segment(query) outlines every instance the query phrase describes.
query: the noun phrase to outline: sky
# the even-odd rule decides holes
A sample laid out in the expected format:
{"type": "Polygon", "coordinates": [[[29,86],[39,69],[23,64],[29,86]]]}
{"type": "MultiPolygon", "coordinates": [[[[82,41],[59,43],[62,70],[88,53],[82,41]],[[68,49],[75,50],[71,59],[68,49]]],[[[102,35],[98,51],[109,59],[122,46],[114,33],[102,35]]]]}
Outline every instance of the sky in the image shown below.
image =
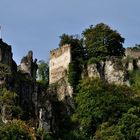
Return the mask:
{"type": "Polygon", "coordinates": [[[19,64],[22,57],[26,55],[29,50],[32,50],[34,54],[35,59],[49,61],[49,54],[50,50],[57,48],[60,40],[59,36],[60,36],[64,33],[72,35],[77,34],[81,35],[82,31],[83,31],[91,25],[95,25],[102,22],[110,26],[113,30],[117,30],[125,39],[124,47],[130,47],[136,44],[140,44],[140,17],[139,19],[140,13],[140,0],[0,0],[0,25],[2,28],[2,35],[3,41],[7,43],[12,46],[13,56],[14,60],[19,64]]]}

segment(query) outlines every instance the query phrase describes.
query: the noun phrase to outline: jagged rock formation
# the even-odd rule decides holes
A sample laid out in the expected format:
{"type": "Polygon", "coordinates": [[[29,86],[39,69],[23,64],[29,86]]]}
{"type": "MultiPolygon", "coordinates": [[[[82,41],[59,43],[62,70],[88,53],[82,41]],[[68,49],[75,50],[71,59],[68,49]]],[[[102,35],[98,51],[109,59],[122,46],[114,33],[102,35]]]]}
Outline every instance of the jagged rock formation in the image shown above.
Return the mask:
{"type": "Polygon", "coordinates": [[[8,75],[9,75],[17,71],[17,66],[15,62],[12,57],[13,57],[11,46],[5,43],[5,41],[4,43],[2,39],[0,39],[0,84],[3,84],[6,80],[8,75]]]}
{"type": "Polygon", "coordinates": [[[37,60],[36,58],[33,62],[33,52],[31,51],[29,51],[27,55],[28,56],[24,56],[21,61],[20,66],[19,64],[18,71],[20,71],[22,73],[27,74],[34,79],[36,79],[36,75],[37,67],[38,67],[36,63],[37,61],[37,60]]]}
{"type": "Polygon", "coordinates": [[[97,77],[109,83],[119,84],[122,85],[124,84],[129,85],[128,75],[127,74],[127,70],[125,66],[124,64],[123,66],[123,62],[122,59],[114,57],[110,58],[105,61],[102,61],[97,63],[88,65],[87,67],[88,77],[93,77],[97,78],[97,77]]]}
{"type": "Polygon", "coordinates": [[[11,50],[11,46],[2,41],[2,39],[0,39],[0,63],[7,64],[5,65],[11,66],[12,64],[13,58],[12,60],[12,55],[13,55],[11,50]]]}
{"type": "Polygon", "coordinates": [[[125,56],[124,60],[126,67],[127,70],[130,71],[137,69],[140,69],[140,49],[137,49],[127,48],[125,52],[125,56]]]}
{"type": "Polygon", "coordinates": [[[73,103],[70,99],[72,98],[73,90],[73,89],[70,85],[68,81],[68,72],[69,64],[71,61],[71,46],[67,44],[50,52],[50,60],[49,65],[50,63],[49,72],[49,82],[50,84],[54,84],[55,82],[56,88],[56,92],[58,101],[61,101],[67,103],[65,104],[67,109],[66,109],[69,114],[72,107],[73,109],[73,103]]]}
{"type": "Polygon", "coordinates": [[[121,60],[117,59],[116,60],[116,61],[111,60],[107,60],[105,66],[105,70],[104,68],[105,72],[105,80],[109,83],[113,83],[121,85],[125,84],[129,86],[129,82],[126,69],[124,68],[122,63],[121,60]]]}
{"type": "MultiPolygon", "coordinates": [[[[27,74],[31,76],[30,77],[28,76],[26,77],[21,71],[17,71],[17,66],[15,62],[12,57],[13,55],[11,46],[2,41],[2,39],[0,39],[0,85],[4,84],[10,90],[16,92],[18,96],[17,101],[17,102],[22,108],[24,113],[23,118],[24,119],[26,120],[32,117],[35,118],[37,118],[38,113],[36,112],[37,108],[36,101],[37,103],[37,92],[35,78],[37,68],[36,59],[33,63],[32,54],[33,56],[32,52],[29,52],[28,57],[27,55],[26,59],[28,62],[26,63],[29,67],[25,73],[28,71],[29,73],[27,74]],[[30,72],[29,70],[30,68],[30,72]]],[[[22,60],[22,64],[24,63],[22,60]]]]}
{"type": "MultiPolygon", "coordinates": [[[[37,64],[36,65],[37,59],[33,60],[33,52],[31,51],[30,50],[26,56],[22,58],[20,66],[18,66],[18,70],[17,71],[17,66],[13,59],[12,58],[12,51],[11,46],[5,43],[1,40],[0,41],[0,85],[5,84],[8,89],[17,93],[17,103],[22,109],[23,110],[22,119],[26,121],[31,120],[33,120],[32,125],[32,126],[36,127],[40,127],[46,129],[44,130],[48,132],[52,132],[58,129],[57,124],[56,122],[57,118],[55,114],[55,104],[60,101],[57,101],[57,97],[54,97],[54,93],[56,96],[56,92],[53,92],[53,89],[48,89],[46,92],[46,87],[41,88],[42,86],[36,82],[36,78],[37,64]]],[[[5,123],[5,117],[3,114],[2,119],[5,123]]]]}
{"type": "Polygon", "coordinates": [[[128,57],[135,59],[139,58],[140,56],[140,50],[138,49],[126,48],[125,52],[125,56],[128,57]]]}

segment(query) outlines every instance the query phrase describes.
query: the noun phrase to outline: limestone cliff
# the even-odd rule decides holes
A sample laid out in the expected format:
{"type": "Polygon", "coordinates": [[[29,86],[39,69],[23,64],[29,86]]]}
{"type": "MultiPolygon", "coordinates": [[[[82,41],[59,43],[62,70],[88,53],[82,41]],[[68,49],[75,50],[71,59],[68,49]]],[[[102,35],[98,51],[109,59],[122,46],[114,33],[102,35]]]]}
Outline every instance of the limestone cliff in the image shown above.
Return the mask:
{"type": "Polygon", "coordinates": [[[13,57],[12,50],[11,46],[4,42],[2,41],[4,40],[0,39],[0,84],[3,84],[6,80],[8,75],[10,75],[16,72],[17,70],[17,66],[15,62],[12,57],[13,57]]]}
{"type": "Polygon", "coordinates": [[[12,49],[11,46],[4,42],[2,41],[4,40],[0,39],[0,85],[5,85],[7,89],[8,89],[17,93],[17,104],[22,108],[24,113],[22,117],[26,120],[32,117],[32,118],[36,118],[38,114],[36,113],[37,107],[36,103],[37,101],[37,91],[36,87],[37,85],[35,81],[37,66],[36,63],[36,59],[33,63],[32,55],[34,55],[30,52],[27,57],[28,65],[30,65],[29,70],[30,68],[30,73],[27,74],[29,75],[25,75],[26,71],[25,73],[20,72],[22,71],[17,71],[17,66],[14,60],[13,59],[12,49]],[[30,75],[32,76],[27,76],[30,75]],[[30,57],[29,55],[30,53],[30,57]]]}
{"type": "Polygon", "coordinates": [[[36,63],[37,61],[37,59],[33,60],[33,52],[31,51],[29,51],[27,55],[23,57],[19,66],[18,67],[18,71],[21,73],[26,74],[35,80],[36,78],[36,72],[38,67],[36,63]]]}
{"type": "Polygon", "coordinates": [[[88,77],[97,77],[109,83],[119,84],[121,85],[126,84],[124,85],[129,85],[129,81],[127,72],[128,72],[125,65],[123,65],[123,59],[118,58],[114,57],[106,59],[106,61],[101,61],[97,63],[91,64],[88,65],[87,68],[88,77]]]}
{"type": "Polygon", "coordinates": [[[0,63],[7,64],[5,65],[11,66],[12,64],[13,59],[12,61],[12,55],[11,46],[5,43],[5,41],[4,43],[2,39],[0,39],[0,63]]]}

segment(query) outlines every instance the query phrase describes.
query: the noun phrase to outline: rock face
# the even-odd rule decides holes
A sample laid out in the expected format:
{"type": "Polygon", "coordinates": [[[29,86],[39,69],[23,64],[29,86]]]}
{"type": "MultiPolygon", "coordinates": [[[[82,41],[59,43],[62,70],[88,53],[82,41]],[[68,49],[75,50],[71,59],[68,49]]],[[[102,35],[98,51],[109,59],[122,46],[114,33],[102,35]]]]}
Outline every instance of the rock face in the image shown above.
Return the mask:
{"type": "Polygon", "coordinates": [[[138,49],[127,48],[125,51],[125,56],[130,57],[134,59],[139,58],[140,56],[140,50],[138,49]]]}
{"type": "Polygon", "coordinates": [[[13,56],[11,46],[5,43],[5,41],[4,43],[2,39],[0,39],[0,84],[4,84],[6,81],[8,75],[12,75],[11,74],[16,72],[17,70],[17,66],[15,62],[12,57],[13,56]]]}
{"type": "MultiPolygon", "coordinates": [[[[70,59],[70,55],[68,59],[64,57],[66,61],[66,64],[64,61],[58,63],[60,67],[58,67],[62,73],[61,78],[54,77],[53,81],[57,80],[58,84],[57,87],[53,88],[49,88],[47,91],[45,87],[42,88],[36,81],[36,76],[37,66],[36,61],[38,60],[33,60],[33,52],[29,51],[27,55],[22,59],[17,72],[17,66],[15,62],[13,61],[12,56],[11,47],[5,43],[1,40],[0,45],[0,84],[6,84],[8,89],[17,93],[18,97],[17,96],[17,101],[18,105],[22,108],[23,112],[22,119],[27,121],[28,120],[33,119],[35,124],[34,126],[38,126],[45,129],[45,131],[50,132],[54,132],[58,130],[63,122],[63,118],[66,114],[70,114],[72,109],[73,104],[72,103],[72,90],[67,81],[67,77],[65,80],[66,73],[63,73],[68,67],[68,66],[70,59]],[[63,67],[63,69],[59,68],[63,67]]],[[[69,47],[63,47],[60,52],[62,51],[63,52],[67,54],[71,52],[69,52],[69,47]]],[[[61,58],[58,53],[57,56],[60,57],[56,60],[60,61],[63,58],[61,58]]],[[[53,67],[52,70],[54,70],[53,67]]]]}
{"type": "Polygon", "coordinates": [[[108,83],[112,83],[121,85],[125,85],[124,84],[129,86],[129,83],[126,70],[124,69],[122,63],[118,64],[117,63],[110,60],[108,60],[107,62],[106,60],[105,69],[105,79],[108,83]]]}
{"type": "Polygon", "coordinates": [[[140,68],[140,59],[137,60],[137,66],[139,70],[140,68]]]}
{"type": "Polygon", "coordinates": [[[33,61],[33,55],[32,51],[28,51],[30,52],[21,60],[21,63],[19,67],[18,66],[18,71],[13,74],[11,74],[11,76],[7,78],[6,83],[7,84],[9,89],[16,92],[18,96],[18,102],[22,109],[24,113],[23,116],[24,119],[27,120],[31,118],[32,118],[36,119],[38,116],[38,112],[37,105],[38,87],[36,81],[36,76],[37,66],[36,61],[38,60],[33,61]]]}
{"type": "Polygon", "coordinates": [[[125,52],[125,56],[124,59],[126,64],[126,68],[129,72],[130,71],[137,69],[140,69],[140,49],[127,48],[125,52]]]}
{"type": "Polygon", "coordinates": [[[60,79],[65,77],[67,74],[69,64],[71,61],[71,46],[69,45],[65,45],[61,47],[50,52],[50,56],[49,69],[49,82],[50,84],[55,83],[60,80],[60,79]]]}
{"type": "Polygon", "coordinates": [[[39,104],[37,106],[38,110],[38,118],[39,122],[38,126],[41,128],[42,128],[47,132],[53,132],[55,129],[55,118],[54,105],[55,105],[57,100],[56,98],[56,94],[55,89],[51,88],[50,90],[50,88],[46,91],[41,87],[39,85],[38,90],[40,91],[38,97],[37,103],[39,104]]]}
{"type": "Polygon", "coordinates": [[[29,52],[27,56],[22,59],[21,67],[20,67],[21,69],[22,70],[17,72],[17,66],[15,62],[12,57],[13,56],[11,46],[2,41],[2,39],[0,39],[0,85],[4,84],[10,90],[16,92],[18,96],[17,101],[19,105],[23,110],[24,114],[23,115],[23,119],[27,120],[32,117],[33,118],[37,118],[38,115],[37,110],[37,97],[38,91],[36,87],[37,87],[37,85],[35,81],[37,66],[36,61],[38,60],[33,61],[33,55],[32,51],[29,52]]]}
{"type": "Polygon", "coordinates": [[[70,97],[72,97],[73,91],[73,90],[69,83],[68,84],[68,79],[69,78],[65,77],[64,78],[58,81],[57,84],[56,88],[57,90],[57,97],[59,101],[63,101],[65,98],[69,96],[70,97]]]}
{"type": "Polygon", "coordinates": [[[12,66],[12,60],[13,62],[12,55],[11,46],[2,41],[2,39],[0,39],[0,63],[6,64],[7,65],[12,66]]]}
{"type": "Polygon", "coordinates": [[[88,76],[91,77],[97,78],[98,77],[99,79],[100,75],[97,69],[97,64],[90,64],[92,65],[88,65],[87,68],[88,76]]]}
{"type": "Polygon", "coordinates": [[[26,56],[22,58],[21,62],[18,68],[18,72],[19,71],[22,73],[27,74],[34,79],[36,79],[36,75],[37,69],[38,67],[36,63],[37,61],[37,60],[36,58],[33,62],[33,52],[31,51],[30,50],[26,56]]]}
{"type": "Polygon", "coordinates": [[[37,98],[37,94],[38,94],[36,89],[37,85],[33,81],[29,81],[25,79],[22,76],[21,79],[17,80],[18,79],[12,79],[13,82],[8,84],[10,85],[8,86],[12,89],[11,90],[17,91],[16,92],[18,95],[18,102],[22,109],[24,113],[23,116],[24,119],[27,120],[31,118],[34,118],[34,120],[37,116],[38,115],[36,111],[37,109],[37,104],[36,106],[37,98]]]}
{"type": "Polygon", "coordinates": [[[102,61],[95,64],[91,64],[87,66],[88,76],[89,77],[97,77],[109,83],[119,84],[121,85],[126,84],[124,85],[129,85],[129,83],[127,75],[127,71],[125,67],[124,65],[123,67],[123,63],[121,59],[117,58],[114,57],[114,58],[107,59],[106,61],[102,61]]]}
{"type": "Polygon", "coordinates": [[[39,92],[38,98],[38,102],[39,120],[39,127],[43,128],[45,131],[50,132],[54,132],[59,130],[62,125],[62,124],[66,123],[64,121],[65,116],[70,115],[74,109],[74,102],[72,96],[73,93],[71,87],[67,81],[67,77],[60,79],[57,83],[53,84],[51,84],[47,91],[42,91],[42,89],[38,88],[39,92]]]}

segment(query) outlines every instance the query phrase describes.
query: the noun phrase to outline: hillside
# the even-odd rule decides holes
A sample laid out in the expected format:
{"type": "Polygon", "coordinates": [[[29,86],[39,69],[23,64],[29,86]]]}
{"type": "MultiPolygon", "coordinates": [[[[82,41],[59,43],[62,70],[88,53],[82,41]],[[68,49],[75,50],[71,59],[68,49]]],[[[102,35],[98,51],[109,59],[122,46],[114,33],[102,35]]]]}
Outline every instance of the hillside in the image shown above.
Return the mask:
{"type": "Polygon", "coordinates": [[[83,37],[80,38],[76,36],[64,34],[60,37],[60,42],[58,48],[50,52],[49,68],[45,61],[39,61],[33,58],[33,52],[29,51],[27,55],[23,57],[19,66],[16,63],[13,59],[12,47],[6,43],[1,38],[0,43],[0,124],[0,139],[11,140],[17,139],[24,140],[107,140],[139,140],[140,136],[140,49],[138,44],[132,48],[124,48],[123,46],[124,38],[116,31],[105,24],[101,23],[94,26],[96,27],[91,26],[83,31],[83,37]]]}

